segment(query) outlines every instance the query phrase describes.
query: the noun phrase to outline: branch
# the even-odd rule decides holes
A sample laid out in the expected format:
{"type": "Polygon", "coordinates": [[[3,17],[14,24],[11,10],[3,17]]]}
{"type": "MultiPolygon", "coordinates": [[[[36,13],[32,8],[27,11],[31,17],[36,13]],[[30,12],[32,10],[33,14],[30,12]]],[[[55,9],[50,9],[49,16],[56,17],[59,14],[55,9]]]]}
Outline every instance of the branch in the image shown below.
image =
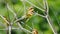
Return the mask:
{"type": "Polygon", "coordinates": [[[50,17],[49,14],[49,9],[48,5],[47,0],[43,0],[44,4],[44,8],[46,13],[48,14],[46,14],[46,18],[48,22],[48,23],[54,34],[57,34],[57,32],[54,27],[50,17]]]}
{"type": "Polygon", "coordinates": [[[43,0],[44,7],[45,11],[47,14],[48,16],[49,14],[48,15],[49,12],[49,8],[47,0],[43,0]]]}
{"type": "MultiPolygon", "coordinates": [[[[7,3],[7,8],[13,13],[16,18],[17,21],[17,16],[15,12],[10,8],[8,4],[7,3]]],[[[19,22],[17,23],[19,27],[23,30],[31,33],[29,30],[23,28],[19,22]]],[[[26,17],[21,17],[23,18],[19,18],[22,19],[26,17]]]]}
{"type": "Polygon", "coordinates": [[[42,11],[46,11],[43,9],[38,7],[29,1],[28,0],[24,0],[33,6],[41,10],[42,11]]]}
{"type": "MultiPolygon", "coordinates": [[[[16,17],[16,15],[13,11],[13,10],[9,4],[9,3],[6,2],[6,7],[9,11],[13,13],[14,17],[16,17]]],[[[11,34],[12,25],[11,27],[11,25],[13,24],[9,23],[9,25],[7,29],[7,34],[11,34]]]]}
{"type": "Polygon", "coordinates": [[[6,18],[1,15],[0,16],[8,25],[9,23],[6,19],[6,18]]]}
{"type": "Polygon", "coordinates": [[[46,17],[47,20],[49,25],[51,28],[54,34],[57,34],[57,31],[56,31],[50,18],[51,17],[46,17]]]}
{"type": "Polygon", "coordinates": [[[17,23],[17,26],[18,24],[20,28],[24,31],[29,33],[33,33],[28,30],[22,27],[20,23],[17,23]]]}
{"type": "Polygon", "coordinates": [[[12,18],[12,22],[16,17],[17,20],[17,17],[15,16],[17,16],[13,9],[14,8],[10,8],[12,7],[7,3],[7,8],[12,14],[13,12],[14,18],[13,20],[12,18]]]}
{"type": "Polygon", "coordinates": [[[14,23],[20,20],[22,20],[27,16],[25,15],[20,18],[15,20],[14,23]]]}
{"type": "Polygon", "coordinates": [[[10,12],[12,12],[15,17],[16,17],[16,13],[14,11],[7,2],[7,7],[10,12]]]}
{"type": "Polygon", "coordinates": [[[34,14],[42,17],[44,18],[46,17],[42,15],[35,12],[34,14]]]}
{"type": "Polygon", "coordinates": [[[20,22],[23,24],[24,26],[24,24],[32,30],[32,28],[28,25],[23,22],[20,22]]]}
{"type": "Polygon", "coordinates": [[[12,30],[11,26],[8,27],[9,31],[9,34],[11,34],[11,28],[12,30]]]}

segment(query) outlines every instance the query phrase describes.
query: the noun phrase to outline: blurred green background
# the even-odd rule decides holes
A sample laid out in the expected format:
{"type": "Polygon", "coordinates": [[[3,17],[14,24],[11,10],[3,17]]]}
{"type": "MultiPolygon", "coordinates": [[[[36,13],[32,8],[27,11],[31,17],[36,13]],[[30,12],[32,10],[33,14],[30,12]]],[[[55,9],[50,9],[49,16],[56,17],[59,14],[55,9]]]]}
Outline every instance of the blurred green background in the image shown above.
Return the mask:
{"type": "MultiPolygon", "coordinates": [[[[9,15],[10,20],[11,22],[14,17],[13,15],[6,7],[5,1],[6,1],[11,4],[10,5],[13,9],[14,7],[14,10],[17,14],[18,19],[19,18],[24,14],[24,10],[25,11],[27,12],[28,8],[31,6],[33,6],[27,2],[25,2],[25,10],[24,9],[24,6],[22,1],[20,0],[0,0],[0,15],[2,15],[6,17],[8,20],[8,13],[9,15]]],[[[46,19],[39,16],[33,15],[29,20],[29,21],[24,24],[22,24],[23,27],[31,31],[31,29],[24,25],[26,24],[32,28],[34,28],[38,30],[38,34],[53,34],[53,33],[46,19]],[[33,22],[33,27],[32,25],[33,22]]],[[[53,24],[56,29],[58,33],[59,34],[60,34],[60,0],[46,0],[48,1],[49,9],[49,14],[53,22],[53,24]]],[[[42,8],[40,5],[41,3],[43,6],[43,1],[41,0],[27,0],[29,1],[33,4],[40,8],[42,8]],[[39,3],[40,3],[40,4],[39,4],[39,3]]],[[[24,30],[18,29],[20,30],[12,30],[12,34],[29,34],[29,33],[22,31],[24,30]]],[[[34,10],[36,13],[38,10],[38,13],[44,15],[42,12],[42,11],[35,7],[34,10]]],[[[6,30],[0,30],[0,34],[6,34],[6,30]]],[[[0,29],[4,29],[6,27],[1,24],[0,25],[0,29]]],[[[2,23],[4,24],[4,20],[0,17],[0,23],[2,23]]],[[[18,26],[15,24],[13,24],[13,27],[17,28],[18,26]]],[[[25,21],[27,20],[22,20],[25,21]]]]}

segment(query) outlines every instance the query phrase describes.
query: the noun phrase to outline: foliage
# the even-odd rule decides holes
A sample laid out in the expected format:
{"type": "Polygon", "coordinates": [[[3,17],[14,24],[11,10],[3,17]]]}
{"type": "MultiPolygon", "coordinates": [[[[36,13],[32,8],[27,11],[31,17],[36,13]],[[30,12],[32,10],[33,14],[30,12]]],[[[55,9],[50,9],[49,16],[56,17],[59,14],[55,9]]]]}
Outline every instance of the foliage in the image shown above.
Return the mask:
{"type": "MultiPolygon", "coordinates": [[[[34,30],[35,28],[38,32],[38,34],[55,34],[54,28],[56,30],[57,34],[60,34],[60,15],[59,17],[60,11],[59,12],[60,8],[60,0],[45,0],[45,1],[43,0],[0,0],[0,34],[7,34],[7,31],[9,31],[9,26],[11,26],[11,32],[9,33],[14,34],[34,34],[31,32],[36,31],[34,30]],[[51,24],[52,25],[49,24],[50,22],[51,24]],[[45,2],[46,1],[47,1],[47,3],[45,2]],[[31,7],[32,7],[32,8],[31,9],[31,7]],[[30,9],[29,10],[29,8],[30,8],[30,9]],[[31,12],[30,13],[30,11],[31,11],[31,12]],[[48,16],[47,17],[47,15],[48,15],[48,16]],[[7,28],[8,28],[8,29],[7,30],[7,28]]],[[[36,32],[34,32],[34,33],[35,33],[36,32]]]]}

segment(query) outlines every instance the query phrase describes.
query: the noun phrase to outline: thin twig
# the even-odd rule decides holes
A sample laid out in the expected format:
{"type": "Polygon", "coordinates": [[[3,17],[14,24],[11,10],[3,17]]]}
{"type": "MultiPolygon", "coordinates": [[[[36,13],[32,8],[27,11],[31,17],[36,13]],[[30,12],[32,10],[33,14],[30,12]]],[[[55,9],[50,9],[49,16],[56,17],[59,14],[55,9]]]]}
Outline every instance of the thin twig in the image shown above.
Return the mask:
{"type": "Polygon", "coordinates": [[[51,20],[51,18],[47,17],[46,18],[47,20],[49,25],[51,28],[54,34],[58,34],[57,33],[55,29],[51,20]]]}
{"type": "Polygon", "coordinates": [[[8,3],[7,6],[8,10],[14,14],[14,16],[16,16],[15,12],[13,10],[9,5],[8,3]]]}
{"type": "Polygon", "coordinates": [[[27,16],[23,16],[20,18],[15,20],[14,23],[20,20],[22,20],[27,16]]]}
{"type": "Polygon", "coordinates": [[[39,7],[38,7],[29,1],[28,0],[24,0],[33,6],[41,10],[41,11],[45,11],[45,10],[39,7]]]}
{"type": "Polygon", "coordinates": [[[46,9],[46,2],[47,1],[43,0],[44,9],[46,9]]]}
{"type": "MultiPolygon", "coordinates": [[[[16,19],[18,19],[16,13],[10,8],[8,4],[7,3],[7,8],[13,13],[16,19]]],[[[29,30],[23,28],[19,22],[17,23],[19,27],[23,30],[31,33],[29,30]]]]}
{"type": "Polygon", "coordinates": [[[22,30],[28,32],[29,33],[33,33],[28,30],[22,27],[20,23],[17,23],[22,30]]]}
{"type": "Polygon", "coordinates": [[[0,16],[8,25],[9,23],[6,19],[6,18],[1,15],[0,16]]]}
{"type": "MultiPolygon", "coordinates": [[[[30,28],[32,31],[32,28],[28,25],[26,23],[26,26],[30,28]]],[[[24,26],[24,22],[20,22],[23,24],[24,26]]]]}
{"type": "Polygon", "coordinates": [[[45,18],[45,16],[37,13],[35,11],[35,14],[44,18],[45,18]]]}
{"type": "Polygon", "coordinates": [[[44,4],[45,11],[47,14],[46,13],[46,18],[48,22],[48,23],[52,30],[54,34],[58,34],[57,33],[54,27],[50,17],[49,14],[49,9],[48,5],[47,0],[43,0],[44,4]]]}

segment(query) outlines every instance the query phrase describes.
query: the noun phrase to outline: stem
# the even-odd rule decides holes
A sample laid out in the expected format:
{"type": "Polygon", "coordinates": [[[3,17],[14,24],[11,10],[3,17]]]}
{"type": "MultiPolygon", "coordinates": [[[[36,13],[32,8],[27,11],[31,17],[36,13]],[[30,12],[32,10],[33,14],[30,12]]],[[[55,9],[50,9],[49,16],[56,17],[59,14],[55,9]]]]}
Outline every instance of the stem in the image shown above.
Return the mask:
{"type": "Polygon", "coordinates": [[[22,27],[20,23],[17,23],[22,30],[29,33],[33,33],[28,30],[22,27]]]}
{"type": "Polygon", "coordinates": [[[27,16],[23,16],[20,18],[15,20],[14,23],[20,20],[22,20],[27,16]]]}
{"type": "Polygon", "coordinates": [[[9,26],[9,34],[11,34],[11,26],[9,26]]]}
{"type": "Polygon", "coordinates": [[[6,19],[6,18],[1,15],[0,16],[8,25],[9,23],[6,19]]]}
{"type": "Polygon", "coordinates": [[[49,16],[46,17],[46,18],[48,22],[48,23],[52,30],[54,34],[58,34],[57,33],[54,27],[53,28],[53,24],[49,16]]]}
{"type": "Polygon", "coordinates": [[[45,12],[46,12],[46,18],[48,22],[48,23],[52,30],[54,34],[57,34],[57,32],[54,27],[50,17],[49,14],[49,9],[48,5],[47,0],[43,0],[45,12]]]}
{"type": "MultiPolygon", "coordinates": [[[[14,12],[15,11],[11,9],[9,5],[10,4],[7,4],[7,8],[13,13],[15,18],[17,19],[15,20],[19,19],[17,17],[17,14],[14,12]]],[[[30,31],[22,27],[20,23],[18,21],[17,25],[23,30],[31,33],[30,31]]],[[[11,26],[9,26],[9,34],[11,34],[11,26]]]]}
{"type": "Polygon", "coordinates": [[[35,11],[35,14],[44,18],[45,18],[45,16],[37,13],[35,11]]]}
{"type": "MultiPolygon", "coordinates": [[[[32,28],[28,25],[26,24],[26,26],[30,28],[32,31],[32,28]]],[[[24,22],[20,22],[24,25],[25,23],[24,22]]]]}
{"type": "Polygon", "coordinates": [[[29,1],[28,0],[24,0],[33,6],[41,10],[42,11],[46,11],[44,9],[40,8],[29,1]]]}

